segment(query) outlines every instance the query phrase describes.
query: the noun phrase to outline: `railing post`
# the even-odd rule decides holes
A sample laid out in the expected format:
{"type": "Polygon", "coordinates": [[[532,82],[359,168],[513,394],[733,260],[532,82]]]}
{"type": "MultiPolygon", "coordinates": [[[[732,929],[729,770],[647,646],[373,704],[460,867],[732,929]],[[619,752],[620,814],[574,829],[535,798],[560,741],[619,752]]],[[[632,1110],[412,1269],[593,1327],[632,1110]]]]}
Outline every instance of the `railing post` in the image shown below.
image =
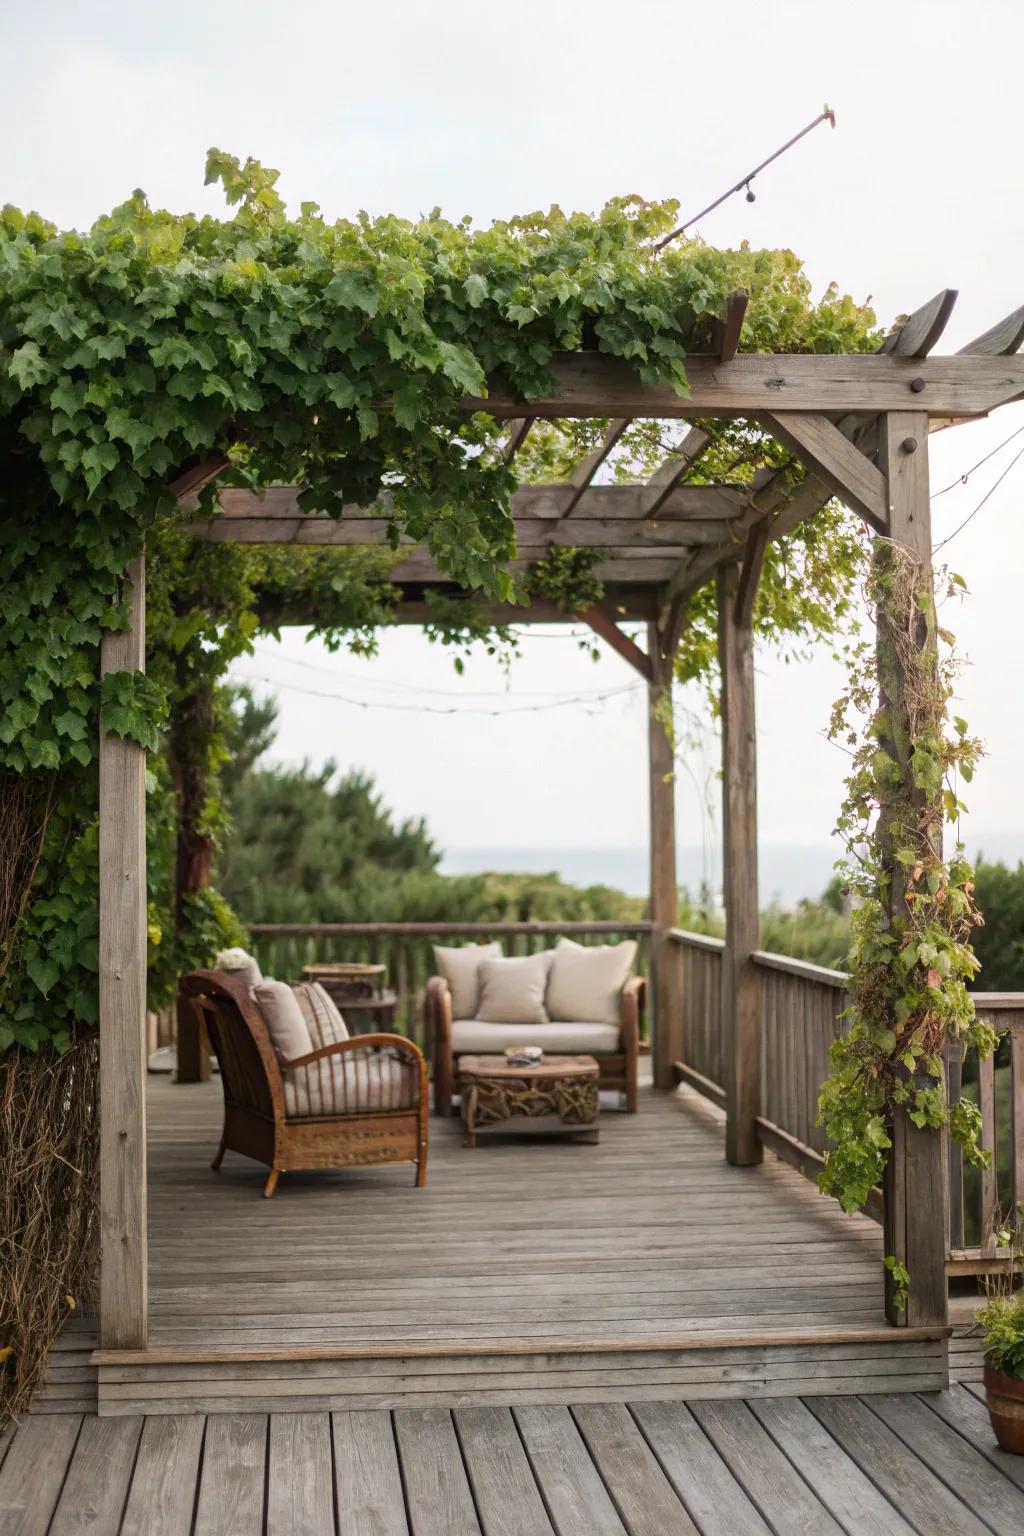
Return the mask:
{"type": "MultiPolygon", "coordinates": [[[[903,1108],[897,1107],[884,1186],[886,1252],[905,1265],[911,1277],[906,1312],[896,1311],[891,1276],[886,1274],[886,1312],[891,1322],[915,1326],[945,1325],[948,1317],[946,1267],[948,1235],[948,1190],[943,1137],[932,1130],[915,1128],[903,1108]]],[[[924,411],[891,412],[882,417],[878,462],[887,480],[890,541],[908,551],[921,563],[919,590],[930,590],[932,553],[928,460],[928,417],[924,411]]],[[[886,660],[885,620],[880,611],[878,643],[881,688],[892,725],[892,751],[909,779],[913,738],[905,679],[892,659],[886,660]]],[[[881,860],[889,875],[888,900],[894,915],[905,909],[904,876],[893,850],[889,822],[883,807],[875,833],[881,860]]],[[[923,612],[916,623],[916,642],[927,668],[937,669],[936,641],[923,612]]]]}
{"type": "MultiPolygon", "coordinates": [[[[145,1084],[147,915],[145,815],[145,751],[135,743],[101,731],[99,741],[99,867],[100,1141],[100,1340],[103,1348],[145,1348],[147,1341],[147,1193],[145,1084]]],[[[145,655],[144,565],[140,557],[132,566],[125,585],[132,606],[130,631],[105,635],[101,648],[101,674],[144,669],[145,655]]]]}
{"type": "Polygon", "coordinates": [[[727,926],[722,971],[722,1012],[727,1122],[726,1155],[731,1164],[746,1165],[759,1163],[764,1157],[756,1126],[761,1094],[761,977],[751,957],[760,944],[758,891],[755,699],[752,628],[749,621],[741,622],[737,610],[738,572],[732,565],[718,573],[719,655],[722,681],[723,827],[723,890],[727,926]]]}
{"type": "Polygon", "coordinates": [[[650,814],[650,918],[652,923],[650,969],[652,995],[650,1013],[653,1041],[653,1069],[655,1086],[666,1090],[674,1085],[673,1064],[682,1057],[682,1019],[679,970],[667,932],[678,923],[678,895],[675,840],[674,747],[664,714],[671,706],[672,656],[663,651],[661,629],[653,622],[648,625],[648,652],[651,666],[648,686],[650,814]]]}

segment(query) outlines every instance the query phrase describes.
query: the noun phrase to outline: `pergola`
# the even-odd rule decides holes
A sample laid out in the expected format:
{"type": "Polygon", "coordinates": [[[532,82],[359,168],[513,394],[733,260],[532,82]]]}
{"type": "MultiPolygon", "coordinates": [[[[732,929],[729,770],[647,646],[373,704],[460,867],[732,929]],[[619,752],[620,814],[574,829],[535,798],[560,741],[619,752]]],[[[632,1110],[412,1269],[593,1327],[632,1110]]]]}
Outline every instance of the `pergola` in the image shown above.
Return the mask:
{"type": "MultiPolygon", "coordinates": [[[[576,417],[608,421],[603,438],[563,485],[522,485],[512,500],[521,564],[530,564],[552,545],[600,548],[604,600],[577,617],[548,604],[489,610],[496,621],[539,622],[581,617],[646,678],[650,696],[651,916],[655,1080],[667,1089],[681,1051],[682,1014],[667,936],[677,917],[672,746],[657,706],[671,684],[673,659],[689,599],[711,579],[717,580],[723,705],[725,959],[722,1009],[729,1161],[749,1165],[762,1157],[756,1128],[761,1070],[759,975],[750,960],[759,940],[753,610],[766,549],[837,496],[876,532],[931,563],[927,434],[1024,397],[1024,307],[951,356],[931,356],[957,297],[947,289],[909,317],[875,355],[765,355],[738,353],[746,296],[736,293],[702,353],[688,357],[689,397],[640,382],[630,366],[591,350],[557,357],[552,395],[519,401],[495,378],[485,399],[465,399],[465,408],[508,421],[505,458],[512,463],[536,420],[576,417]],[[808,472],[795,489],[786,472],[762,472],[748,488],[687,483],[710,439],[694,425],[645,485],[594,484],[625,429],[640,418],[740,418],[760,425],[792,451],[808,472]],[[618,627],[622,620],[647,622],[646,652],[618,627]]],[[[146,925],[144,750],[130,741],[106,734],[101,741],[100,901],[101,1117],[101,1336],[103,1349],[145,1349],[147,1339],[145,1072],[146,925]]],[[[915,1282],[902,1322],[930,1327],[946,1320],[943,1139],[905,1122],[894,1139],[885,1189],[886,1249],[910,1268],[915,1282]]],[[[197,539],[326,546],[380,545],[388,535],[387,505],[346,510],[341,518],[299,510],[299,486],[270,486],[262,493],[225,487],[216,519],[188,524],[197,539]]],[[[457,590],[423,550],[410,546],[388,577],[402,591],[396,622],[425,622],[424,592],[457,590]]],[[[143,668],[146,645],[142,562],[132,570],[132,630],[103,640],[103,672],[143,668]]],[[[182,473],[169,486],[186,511],[228,465],[218,457],[182,473]]]]}

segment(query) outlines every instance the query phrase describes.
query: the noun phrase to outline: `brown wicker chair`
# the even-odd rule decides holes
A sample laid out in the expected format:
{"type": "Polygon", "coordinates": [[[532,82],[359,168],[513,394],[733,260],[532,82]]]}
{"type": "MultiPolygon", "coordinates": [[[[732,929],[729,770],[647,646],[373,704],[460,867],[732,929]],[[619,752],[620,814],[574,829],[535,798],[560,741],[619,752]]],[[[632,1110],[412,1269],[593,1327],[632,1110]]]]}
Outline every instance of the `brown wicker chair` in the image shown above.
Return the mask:
{"type": "Polygon", "coordinates": [[[265,1163],[271,1170],[263,1194],[272,1197],[281,1172],[412,1161],[416,1166],[416,1186],[425,1185],[428,1153],[428,1081],[424,1057],[414,1042],[394,1034],[366,1034],[318,1049],[285,1065],[293,1101],[304,1093],[307,1108],[316,1106],[317,1113],[288,1113],[285,1077],[259,1010],[244,984],[222,971],[197,971],[182,978],[181,989],[204,1023],[219,1064],[224,1097],[224,1130],[212,1167],[217,1170],[227,1149],[265,1163]]]}
{"type": "MultiPolygon", "coordinates": [[[[600,1070],[600,1089],[618,1091],[624,1094],[626,1110],[636,1112],[638,1105],[638,1065],[640,1030],[645,998],[645,983],[643,977],[633,976],[623,986],[620,1003],[619,1048],[614,1052],[592,1052],[600,1070]]],[[[434,976],[427,984],[424,1006],[425,1020],[425,1038],[429,1043],[433,1073],[435,1111],[442,1115],[454,1114],[453,1095],[456,1091],[458,1075],[458,1052],[454,1049],[452,1004],[448,984],[442,977],[434,976]]],[[[531,1041],[530,1026],[525,1026],[519,1031],[526,1042],[531,1041]]],[[[560,1054],[568,1054],[564,1049],[559,1048],[560,1054]]]]}

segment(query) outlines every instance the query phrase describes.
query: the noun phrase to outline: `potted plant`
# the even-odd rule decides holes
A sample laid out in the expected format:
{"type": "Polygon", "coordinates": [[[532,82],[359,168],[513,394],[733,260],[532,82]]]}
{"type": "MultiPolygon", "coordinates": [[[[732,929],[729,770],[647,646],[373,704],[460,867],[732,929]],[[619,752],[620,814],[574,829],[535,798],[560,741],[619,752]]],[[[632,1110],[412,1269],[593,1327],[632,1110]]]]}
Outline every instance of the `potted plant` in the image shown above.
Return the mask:
{"type": "Polygon", "coordinates": [[[997,1235],[997,1245],[1007,1253],[1005,1272],[986,1282],[986,1303],[976,1317],[984,1335],[985,1351],[984,1381],[988,1410],[997,1442],[1003,1450],[1024,1455],[1024,1285],[1020,1281],[1020,1268],[1024,1255],[1024,1232],[1005,1230],[997,1235]]]}

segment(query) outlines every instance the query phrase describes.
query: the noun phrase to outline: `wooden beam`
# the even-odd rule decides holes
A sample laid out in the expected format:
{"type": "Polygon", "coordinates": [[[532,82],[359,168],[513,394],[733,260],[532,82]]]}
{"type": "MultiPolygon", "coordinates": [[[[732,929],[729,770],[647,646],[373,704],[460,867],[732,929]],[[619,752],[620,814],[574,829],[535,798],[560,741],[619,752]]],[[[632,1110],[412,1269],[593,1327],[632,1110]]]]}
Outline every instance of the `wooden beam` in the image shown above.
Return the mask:
{"type": "Polygon", "coordinates": [[[652,679],[652,666],[650,658],[634,641],[621,630],[605,604],[595,603],[578,617],[648,681],[652,679]]]}
{"type": "Polygon", "coordinates": [[[827,417],[818,413],[787,412],[765,413],[763,420],[775,436],[809,468],[815,470],[828,487],[849,507],[866,518],[876,531],[885,534],[888,524],[885,480],[875,466],[827,417]]]}
{"type": "Polygon", "coordinates": [[[673,739],[666,727],[665,715],[671,708],[674,654],[666,648],[664,631],[654,622],[648,625],[648,653],[651,665],[648,689],[649,803],[650,825],[650,882],[649,915],[652,924],[650,970],[654,1086],[668,1090],[674,1086],[673,1063],[682,1056],[681,957],[668,932],[678,925],[678,883],[676,861],[675,813],[675,760],[673,739]]]}
{"type": "MultiPolygon", "coordinates": [[[[99,873],[100,1143],[100,1335],[103,1348],[145,1348],[147,1341],[147,1199],[145,1081],[147,917],[144,750],[132,741],[101,731],[99,746],[99,873]]],[[[101,646],[101,675],[145,669],[145,606],[144,565],[141,558],[133,562],[124,586],[131,603],[131,626],[127,632],[105,634],[101,646]]]]}
{"type": "Polygon", "coordinates": [[[1024,305],[1009,314],[960,350],[960,355],[985,355],[994,356],[1015,354],[1024,342],[1024,305]]]}
{"type": "Polygon", "coordinates": [[[508,434],[501,447],[501,454],[506,464],[511,463],[523,445],[533,425],[535,418],[530,415],[507,422],[508,434]]]}
{"type": "MultiPolygon", "coordinates": [[[[896,1108],[892,1130],[892,1144],[883,1187],[885,1250],[905,1265],[910,1274],[910,1295],[905,1313],[896,1312],[890,1275],[886,1275],[886,1309],[891,1322],[914,1326],[947,1322],[947,1288],[945,1266],[948,1224],[944,1137],[934,1131],[915,1127],[902,1107],[896,1108]]],[[[923,411],[891,413],[883,422],[878,456],[888,483],[891,542],[909,550],[923,566],[924,586],[931,577],[931,528],[928,457],[928,420],[923,411]]],[[[900,765],[908,780],[912,772],[909,756],[914,742],[903,670],[891,658],[892,647],[879,623],[879,685],[894,731],[879,743],[900,765]]],[[[887,899],[894,917],[905,911],[905,875],[892,847],[903,841],[903,830],[891,828],[883,806],[874,832],[879,855],[889,878],[887,899]]],[[[922,613],[915,635],[922,667],[933,673],[938,665],[933,632],[922,613]]]]}
{"type": "Polygon", "coordinates": [[[746,548],[739,576],[735,604],[735,622],[740,629],[751,629],[761,573],[771,535],[772,518],[766,517],[748,531],[746,548]]]}
{"type": "MultiPolygon", "coordinates": [[[[1024,395],[1024,358],[963,355],[920,358],[889,354],[828,355],[824,354],[739,354],[729,363],[694,355],[686,359],[690,393],[684,399],[668,383],[642,383],[629,363],[594,351],[554,356],[549,367],[555,384],[552,393],[530,399],[528,412],[539,417],[744,417],[782,410],[876,415],[885,410],[924,409],[930,416],[981,415],[1024,395]]],[[[497,376],[485,397],[466,397],[464,409],[485,411],[498,418],[522,417],[525,406],[497,376]]]]}
{"type": "Polygon", "coordinates": [[[761,1112],[761,975],[751,956],[761,947],[758,893],[755,696],[752,630],[737,622],[737,573],[733,566],[718,573],[719,660],[722,680],[723,844],[723,883],[726,923],[722,971],[723,1050],[726,1084],[726,1156],[731,1163],[744,1166],[762,1161],[763,1152],[756,1121],[761,1112]]]}
{"type": "Polygon", "coordinates": [[[563,516],[570,517],[590,486],[594,476],[610,454],[631,422],[630,418],[624,417],[611,420],[599,445],[576,466],[568,483],[572,493],[569,498],[563,516]]]}
{"type": "Polygon", "coordinates": [[[691,427],[680,444],[653,473],[647,483],[649,495],[644,515],[652,518],[657,515],[673,491],[703,454],[712,441],[710,434],[698,427],[691,427]]]}
{"type": "Polygon", "coordinates": [[[931,351],[945,329],[958,297],[958,289],[946,289],[941,291],[907,318],[903,324],[887,336],[879,349],[880,353],[908,357],[924,357],[931,351]]]}
{"type": "Polygon", "coordinates": [[[199,493],[229,467],[229,459],[222,454],[218,454],[179,474],[168,483],[167,490],[181,502],[186,502],[190,499],[198,500],[199,493]]]}
{"type": "Polygon", "coordinates": [[[729,362],[735,357],[738,351],[742,328],[748,303],[748,295],[745,291],[739,290],[729,296],[724,319],[715,320],[712,327],[712,349],[720,361],[729,362]]]}

